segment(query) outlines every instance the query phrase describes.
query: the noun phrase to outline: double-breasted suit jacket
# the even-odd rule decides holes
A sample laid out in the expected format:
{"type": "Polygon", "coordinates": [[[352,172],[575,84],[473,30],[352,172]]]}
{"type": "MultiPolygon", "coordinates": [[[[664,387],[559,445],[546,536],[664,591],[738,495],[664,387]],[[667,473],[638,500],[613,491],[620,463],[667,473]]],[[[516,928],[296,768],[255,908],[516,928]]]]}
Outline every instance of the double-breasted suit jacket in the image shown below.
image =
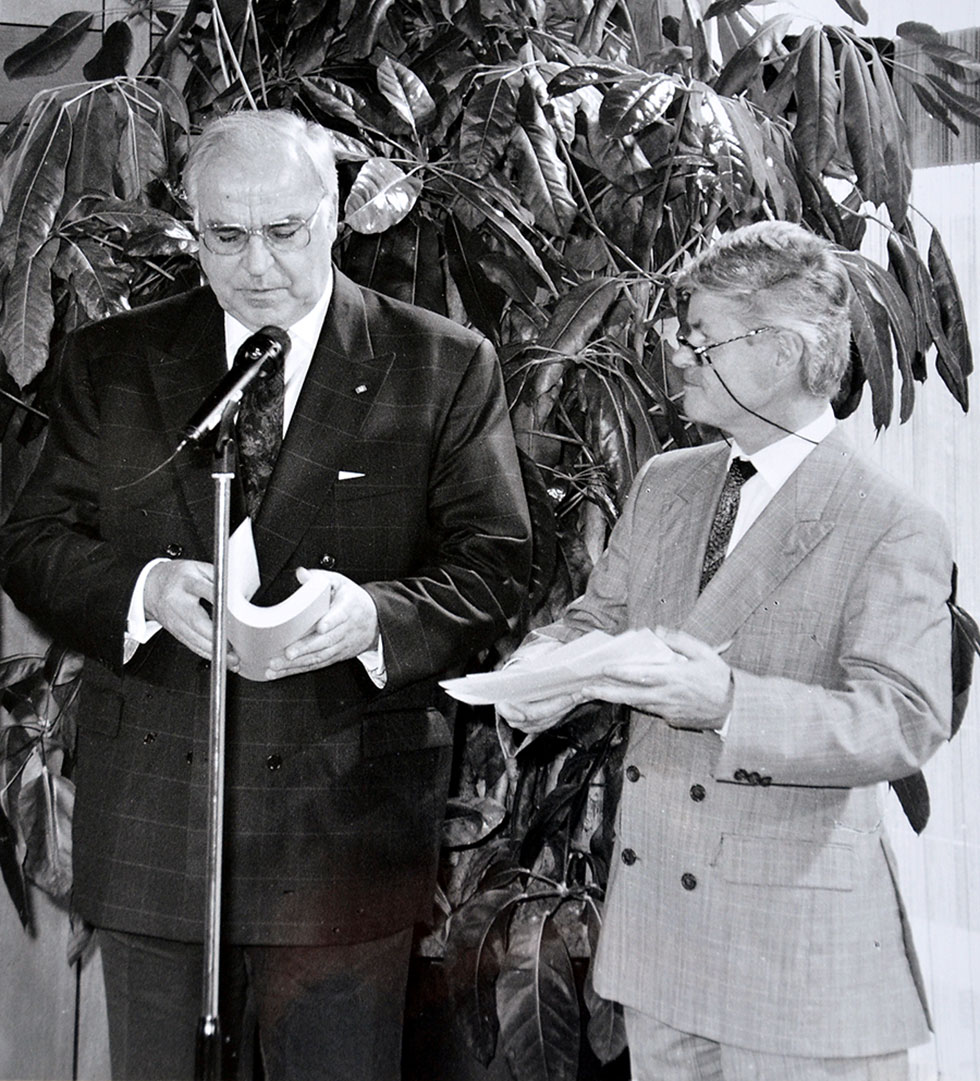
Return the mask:
{"type": "Polygon", "coordinates": [[[676,627],[721,648],[734,673],[734,702],[726,732],[694,731],[633,710],[618,824],[617,845],[594,975],[597,990],[683,1031],[763,1052],[822,1057],[873,1055],[907,1047],[928,1037],[927,1013],[882,821],[881,782],[906,775],[927,759],[950,732],[951,630],[946,607],[952,565],[948,539],[940,519],[854,455],[838,429],[805,459],[698,595],[699,570],[730,452],[724,443],[657,456],[641,473],[587,590],[560,623],[537,633],[525,649],[538,651],[591,628],[676,627]]]}
{"type": "MultiPolygon", "coordinates": [[[[238,943],[301,944],[364,941],[393,932],[430,913],[435,864],[451,754],[450,714],[436,680],[500,636],[520,604],[530,563],[527,512],[497,361],[487,340],[442,318],[360,288],[338,272],[323,329],[254,529],[263,581],[255,603],[276,603],[295,589],[297,567],[329,567],[364,585],[377,605],[388,682],[379,692],[357,660],[267,683],[228,676],[224,937],[238,943]]],[[[75,906],[95,925],[193,942],[203,934],[209,667],[163,631],[122,664],[127,610],[140,569],[153,557],[213,558],[212,453],[186,450],[154,473],[179,443],[181,426],[226,369],[222,312],[207,288],[81,329],[60,361],[61,395],[39,465],[3,530],[0,551],[5,587],[16,603],[60,641],[86,654],[79,709],[74,832],[75,906]]]]}

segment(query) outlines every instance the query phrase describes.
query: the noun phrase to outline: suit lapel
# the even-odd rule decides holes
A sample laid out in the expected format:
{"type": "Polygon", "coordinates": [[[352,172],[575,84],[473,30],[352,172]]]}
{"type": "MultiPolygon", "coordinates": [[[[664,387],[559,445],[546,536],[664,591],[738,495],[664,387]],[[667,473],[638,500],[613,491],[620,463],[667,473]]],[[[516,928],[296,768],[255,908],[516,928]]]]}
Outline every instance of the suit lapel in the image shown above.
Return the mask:
{"type": "Polygon", "coordinates": [[[804,558],[834,527],[836,504],[834,493],[853,453],[838,428],[812,451],[779,491],[721,566],[715,576],[697,599],[681,629],[714,645],[718,645],[732,638],[751,614],[804,558]]]}
{"type": "Polygon", "coordinates": [[[710,446],[689,472],[677,478],[675,491],[665,502],[661,523],[653,523],[651,533],[652,553],[648,561],[652,566],[652,577],[640,592],[653,607],[648,618],[654,622],[669,626],[677,626],[696,603],[701,566],[713,515],[724,480],[729,452],[728,444],[721,442],[710,446]]]}
{"type": "MultiPolygon", "coordinates": [[[[183,437],[183,426],[227,370],[225,355],[223,314],[211,291],[207,288],[190,292],[181,318],[175,319],[173,338],[163,344],[148,342],[146,347],[150,373],[158,401],[167,445],[177,448],[183,437]]],[[[211,478],[212,455],[209,448],[185,447],[171,465],[176,485],[186,501],[188,512],[203,544],[210,544],[213,533],[213,482],[211,478]]]]}
{"type": "Polygon", "coordinates": [[[321,334],[255,525],[256,543],[265,584],[275,578],[283,569],[326,500],[340,472],[346,466],[345,453],[355,441],[390,368],[393,356],[374,357],[363,295],[355,284],[335,270],[333,291],[321,334]]]}

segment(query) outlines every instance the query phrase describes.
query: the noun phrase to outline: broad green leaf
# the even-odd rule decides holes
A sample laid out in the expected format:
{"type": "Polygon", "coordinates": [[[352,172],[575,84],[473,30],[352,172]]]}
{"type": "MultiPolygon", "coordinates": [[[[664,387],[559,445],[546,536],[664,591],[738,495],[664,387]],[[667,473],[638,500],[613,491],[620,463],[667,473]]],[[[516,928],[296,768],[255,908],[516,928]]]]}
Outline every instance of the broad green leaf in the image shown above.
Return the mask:
{"type": "Polygon", "coordinates": [[[930,115],[939,121],[957,137],[960,133],[960,129],[950,117],[949,111],[943,103],[925,87],[917,82],[910,82],[911,87],[922,108],[930,115]]]}
{"type": "Polygon", "coordinates": [[[83,75],[87,80],[96,81],[125,75],[133,47],[133,34],[127,21],[117,20],[109,25],[104,32],[101,45],[96,55],[83,66],[83,75]]]}
{"type": "Polygon", "coordinates": [[[553,96],[558,96],[575,91],[583,87],[595,87],[607,84],[615,85],[623,80],[636,76],[636,69],[624,64],[608,63],[587,63],[568,68],[552,78],[548,84],[548,92],[553,96]]]}
{"type": "Polygon", "coordinates": [[[107,197],[115,194],[116,164],[122,120],[114,106],[113,97],[115,93],[111,85],[103,87],[95,87],[78,101],[73,111],[71,152],[67,164],[65,184],[65,203],[71,203],[84,193],[98,193],[107,197]]]}
{"type": "Polygon", "coordinates": [[[937,63],[947,74],[951,74],[961,82],[976,82],[980,77],[980,60],[962,49],[945,43],[927,43],[922,46],[924,53],[937,63]]]}
{"type": "Polygon", "coordinates": [[[87,237],[75,242],[63,241],[54,269],[58,276],[68,281],[88,319],[93,321],[105,318],[128,308],[129,271],[114,258],[112,252],[93,238],[87,237]]]}
{"type": "Polygon", "coordinates": [[[366,124],[373,126],[373,112],[367,100],[360,94],[345,84],[327,77],[304,77],[300,81],[316,106],[329,116],[349,122],[359,128],[366,124]]]}
{"type": "Polygon", "coordinates": [[[575,977],[566,946],[549,913],[541,909],[533,912],[519,912],[512,921],[507,948],[497,981],[497,1007],[500,1018],[500,1040],[514,1078],[546,1078],[550,1081],[576,1081],[580,1041],[580,1015],[575,977]]]}
{"type": "Polygon", "coordinates": [[[852,286],[851,311],[852,334],[872,393],[872,415],[875,428],[879,430],[887,426],[891,417],[894,388],[894,366],[887,312],[869,287],[863,262],[860,258],[849,254],[846,258],[848,272],[852,286]]]}
{"type": "Polygon", "coordinates": [[[962,298],[952,265],[938,232],[934,228],[931,232],[928,253],[928,266],[933,280],[943,331],[949,343],[951,352],[944,355],[941,350],[937,363],[940,374],[947,386],[965,410],[968,402],[966,378],[973,370],[972,351],[962,298]]]}
{"type": "Polygon", "coordinates": [[[891,81],[877,50],[871,49],[871,84],[877,95],[881,128],[882,153],[884,161],[883,188],[884,201],[894,226],[899,229],[906,218],[912,182],[912,168],[910,154],[908,129],[895,96],[891,81]]]}
{"type": "Polygon", "coordinates": [[[556,306],[547,331],[541,335],[538,345],[549,352],[573,358],[581,353],[590,337],[595,333],[615,299],[621,286],[617,279],[597,277],[575,287],[561,298],[556,306]]]}
{"type": "Polygon", "coordinates": [[[902,380],[900,391],[900,422],[904,423],[911,414],[914,403],[914,380],[912,359],[917,348],[917,333],[914,314],[908,300],[895,278],[871,260],[866,260],[866,270],[869,283],[873,289],[877,300],[884,306],[887,314],[896,356],[902,380]]]}
{"type": "Polygon", "coordinates": [[[734,137],[738,144],[743,171],[741,175],[743,184],[754,182],[759,191],[765,192],[777,216],[796,220],[798,213],[789,208],[799,206],[800,197],[791,172],[783,163],[792,150],[784,140],[778,155],[773,155],[772,135],[775,127],[759,116],[742,99],[718,98],[726,114],[734,137]]]}
{"type": "Polygon", "coordinates": [[[796,86],[797,117],[793,132],[793,140],[804,166],[815,176],[820,176],[837,151],[837,115],[841,100],[831,43],[819,28],[807,28],[801,48],[796,86]]]}
{"type": "Polygon", "coordinates": [[[495,990],[505,951],[505,931],[520,892],[518,885],[494,889],[484,889],[452,915],[447,939],[445,963],[447,984],[454,1017],[464,1033],[472,1053],[483,1065],[488,1065],[495,1053],[499,1029],[495,990]]]}
{"type": "Polygon", "coordinates": [[[706,20],[718,17],[719,16],[731,14],[740,10],[749,4],[753,0],[714,0],[704,13],[703,18],[706,20]]]}
{"type": "Polygon", "coordinates": [[[867,25],[869,19],[868,14],[859,0],[836,0],[837,5],[847,14],[862,25],[867,25]]]}
{"type": "Polygon", "coordinates": [[[29,258],[18,259],[11,269],[5,284],[3,315],[0,321],[0,352],[5,358],[8,373],[22,389],[26,386],[46,367],[49,354],[49,344],[54,323],[54,306],[52,292],[51,271],[58,252],[58,242],[53,239],[45,243],[29,258]]]}
{"type": "Polygon", "coordinates": [[[516,123],[517,93],[506,77],[487,82],[472,95],[463,114],[459,139],[459,157],[474,178],[480,178],[496,166],[503,156],[516,123]]]}
{"type": "Polygon", "coordinates": [[[123,200],[137,199],[145,193],[146,186],[153,180],[166,175],[167,169],[166,153],[159,132],[139,113],[134,110],[129,112],[127,121],[119,137],[116,169],[118,193],[123,200]]]}
{"type": "Polygon", "coordinates": [[[744,46],[727,62],[714,83],[715,92],[723,96],[734,96],[743,92],[757,78],[761,79],[763,63],[766,58],[773,54],[786,53],[780,42],[792,24],[792,15],[777,15],[760,26],[744,46]]]}
{"type": "Polygon", "coordinates": [[[406,173],[392,162],[384,158],[371,158],[362,166],[345,202],[344,219],[348,226],[358,233],[376,233],[384,231],[402,220],[412,210],[423,187],[417,178],[406,173]]]}
{"type": "Polygon", "coordinates": [[[980,124],[980,100],[953,88],[946,81],[931,73],[927,73],[926,77],[940,99],[952,112],[973,124],[980,124]]]}
{"type": "Polygon", "coordinates": [[[364,161],[374,155],[374,150],[362,141],[354,137],[338,131],[332,131],[331,135],[334,146],[334,154],[337,161],[364,161]]]}
{"type": "Polygon", "coordinates": [[[878,96],[866,67],[864,57],[850,40],[843,40],[841,48],[841,64],[843,88],[842,115],[847,144],[859,186],[867,199],[877,206],[884,202],[885,190],[885,167],[882,143],[881,116],[878,96]]]}
{"type": "Polygon", "coordinates": [[[553,235],[562,236],[567,234],[578,213],[578,207],[568,188],[568,170],[557,149],[558,140],[555,131],[548,123],[530,88],[525,85],[521,90],[518,107],[518,124],[512,132],[511,146],[517,153],[518,180],[523,202],[534,214],[536,225],[553,235]]]}
{"type": "Polygon", "coordinates": [[[896,28],[896,34],[904,39],[920,45],[933,44],[942,44],[944,40],[941,34],[931,25],[914,21],[906,21],[899,24],[896,28]]]}
{"type": "Polygon", "coordinates": [[[13,80],[50,74],[61,69],[74,54],[90,27],[94,16],[92,12],[74,11],[61,15],[39,35],[23,46],[8,55],[4,61],[4,72],[8,79],[13,80]]]}
{"type": "Polygon", "coordinates": [[[71,147],[71,125],[67,115],[54,100],[49,100],[32,123],[29,138],[22,146],[20,154],[10,162],[12,178],[3,185],[10,190],[4,202],[4,216],[0,225],[0,265],[9,268],[15,260],[30,259],[47,238],[53,225],[64,194],[65,170],[71,147]]]}
{"type": "Polygon", "coordinates": [[[503,291],[488,278],[479,261],[482,253],[471,234],[454,215],[448,215],[445,227],[445,239],[448,268],[459,292],[466,312],[473,325],[488,337],[495,345],[499,344],[499,322],[506,297],[503,291]]]}
{"type": "MultiPolygon", "coordinates": [[[[508,248],[516,250],[524,259],[528,267],[536,273],[550,294],[554,295],[556,291],[555,284],[537,252],[512,219],[518,208],[507,205],[510,217],[500,205],[488,198],[484,188],[465,177],[457,176],[453,183],[452,194],[473,209],[487,227],[498,235],[508,248]]],[[[435,184],[436,190],[442,190],[441,185],[435,184]]]]}
{"type": "Polygon", "coordinates": [[[678,84],[670,75],[656,74],[649,77],[628,79],[611,88],[603,97],[599,113],[599,124],[604,134],[611,139],[617,139],[627,135],[632,135],[661,120],[677,94],[678,84]]]}
{"type": "Polygon", "coordinates": [[[378,41],[386,15],[395,0],[359,0],[354,7],[355,14],[346,28],[346,32],[351,55],[358,59],[369,57],[378,41]]]}
{"type": "Polygon", "coordinates": [[[344,268],[360,283],[385,294],[446,315],[446,285],[440,253],[440,237],[435,225],[428,219],[416,215],[379,234],[353,234],[346,248],[344,268]]]}
{"type": "Polygon", "coordinates": [[[384,96],[392,105],[397,113],[416,134],[430,126],[435,116],[435,105],[423,81],[410,69],[387,55],[377,67],[378,88],[384,96]]]}
{"type": "Polygon", "coordinates": [[[27,854],[23,864],[25,876],[37,886],[57,900],[68,898],[72,884],[72,816],[74,800],[74,786],[68,779],[43,766],[37,776],[28,775],[28,770],[24,770],[18,802],[27,842],[27,854]]]}
{"type": "Polygon", "coordinates": [[[506,808],[498,801],[489,797],[454,797],[447,800],[442,829],[442,844],[449,848],[460,848],[479,843],[485,839],[501,825],[507,812],[506,808]]]}
{"type": "Polygon", "coordinates": [[[705,158],[714,165],[714,176],[707,170],[699,170],[697,180],[701,190],[710,191],[716,177],[725,204],[736,214],[748,209],[751,193],[759,191],[748,165],[745,152],[725,104],[726,99],[718,96],[709,87],[702,85],[693,89],[689,96],[688,117],[699,133],[705,158]]]}

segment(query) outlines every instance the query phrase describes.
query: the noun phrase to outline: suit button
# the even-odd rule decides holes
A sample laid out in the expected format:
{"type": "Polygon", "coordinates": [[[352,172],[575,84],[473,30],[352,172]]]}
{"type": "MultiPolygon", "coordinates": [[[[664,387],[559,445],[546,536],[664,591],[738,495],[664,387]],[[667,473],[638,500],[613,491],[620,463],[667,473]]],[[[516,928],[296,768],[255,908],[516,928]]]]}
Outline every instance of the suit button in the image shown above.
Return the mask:
{"type": "Polygon", "coordinates": [[[319,568],[326,570],[332,570],[336,565],[336,557],[330,553],[324,553],[319,560],[319,568]]]}
{"type": "Polygon", "coordinates": [[[171,559],[176,559],[182,557],[184,549],[182,545],[175,543],[170,543],[165,547],[164,554],[171,559]]]}
{"type": "Polygon", "coordinates": [[[695,875],[686,871],[681,877],[681,884],[685,890],[692,891],[697,887],[697,879],[695,875]]]}
{"type": "Polygon", "coordinates": [[[625,774],[627,779],[631,782],[635,783],[640,779],[641,773],[637,766],[631,764],[626,769],[625,774]]]}
{"type": "Polygon", "coordinates": [[[282,756],[276,753],[277,754],[272,754],[267,757],[266,762],[267,769],[271,771],[276,771],[280,769],[282,765],[282,756]]]}
{"type": "Polygon", "coordinates": [[[622,851],[621,856],[622,862],[628,866],[632,866],[638,859],[638,857],[634,850],[627,848],[622,851]]]}
{"type": "Polygon", "coordinates": [[[695,802],[700,802],[704,800],[706,796],[706,789],[700,784],[695,784],[691,786],[689,794],[691,799],[695,802]]]}

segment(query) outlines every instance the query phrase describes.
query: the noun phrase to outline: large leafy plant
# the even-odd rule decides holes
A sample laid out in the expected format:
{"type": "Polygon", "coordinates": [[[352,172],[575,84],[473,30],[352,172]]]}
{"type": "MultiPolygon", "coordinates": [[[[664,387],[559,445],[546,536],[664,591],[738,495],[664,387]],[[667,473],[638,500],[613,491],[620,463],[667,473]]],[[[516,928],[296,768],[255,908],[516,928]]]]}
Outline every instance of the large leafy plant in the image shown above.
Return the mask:
{"type": "MultiPolygon", "coordinates": [[[[673,269],[722,230],[765,217],[802,221],[844,248],[853,287],[853,339],[849,375],[835,406],[844,417],[870,392],[874,425],[907,419],[931,366],[965,410],[972,359],[961,298],[941,237],[910,207],[909,129],[894,88],[902,79],[928,114],[951,129],[980,120],[980,106],[961,88],[976,79],[980,63],[922,23],[903,23],[897,33],[933,66],[920,76],[895,63],[892,43],[852,29],[868,20],[858,0],[837,0],[852,26],[809,25],[794,34],[784,14],[760,21],[743,0],[661,5],[563,0],[297,0],[191,0],[181,15],[151,15],[138,3],[126,18],[157,18],[159,39],[139,78],[123,75],[126,33],[117,27],[90,72],[102,80],[35,100],[0,143],[4,220],[0,230],[0,350],[13,384],[30,392],[44,369],[49,344],[82,318],[94,318],[185,283],[191,239],[173,187],[186,133],[211,112],[285,105],[334,130],[344,186],[338,261],[355,279],[475,325],[496,344],[503,365],[517,437],[525,457],[536,526],[536,575],[519,634],[551,617],[581,588],[638,467],[647,456],[706,438],[679,413],[669,362],[674,317],[667,285],[673,269]],[[84,138],[71,113],[80,103],[107,138],[84,138]]],[[[474,1051],[486,1062],[500,1042],[517,1077],[575,1077],[581,1008],[572,959],[588,953],[598,922],[623,726],[617,715],[592,709],[554,737],[502,754],[490,718],[469,714],[467,752],[446,831],[452,849],[442,894],[446,918],[426,946],[446,955],[458,1012],[474,1051]]],[[[80,12],[6,60],[8,75],[49,70],[78,47],[80,12]]],[[[621,1036],[605,1008],[592,1015],[591,1036],[605,1059],[621,1048],[621,1036]]],[[[512,648],[505,640],[486,665],[512,648]]]]}

